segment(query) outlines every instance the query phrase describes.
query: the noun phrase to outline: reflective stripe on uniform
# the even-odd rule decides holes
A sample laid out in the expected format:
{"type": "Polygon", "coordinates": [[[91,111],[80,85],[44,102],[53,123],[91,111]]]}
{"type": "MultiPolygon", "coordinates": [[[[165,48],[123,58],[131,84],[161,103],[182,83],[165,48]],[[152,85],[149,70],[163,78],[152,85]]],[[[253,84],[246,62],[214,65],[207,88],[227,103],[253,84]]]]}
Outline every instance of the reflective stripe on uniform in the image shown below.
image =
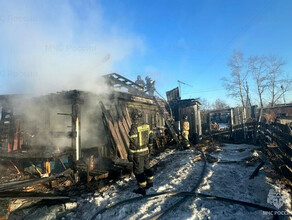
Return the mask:
{"type": "Polygon", "coordinates": [[[189,131],[189,122],[188,121],[184,121],[183,124],[183,131],[189,131]]]}
{"type": "Polygon", "coordinates": [[[137,129],[139,136],[139,146],[142,146],[143,142],[142,144],[142,132],[148,131],[147,132],[149,136],[150,132],[150,126],[147,124],[143,124],[145,125],[138,126],[137,129]]]}
{"type": "Polygon", "coordinates": [[[152,183],[154,178],[152,175],[151,177],[147,177],[147,181],[150,183],[152,183]]]}
{"type": "Polygon", "coordinates": [[[136,153],[148,151],[148,147],[147,147],[145,148],[144,148],[136,150],[129,149],[130,152],[132,153],[136,153]]]}
{"type": "Polygon", "coordinates": [[[139,136],[136,134],[132,135],[131,134],[130,138],[137,138],[139,136]]]}
{"type": "Polygon", "coordinates": [[[138,132],[141,132],[146,131],[150,132],[150,126],[147,124],[143,125],[137,127],[138,132]]]}
{"type": "Polygon", "coordinates": [[[147,184],[147,182],[145,180],[144,182],[140,182],[139,185],[141,188],[145,188],[147,184]]]}

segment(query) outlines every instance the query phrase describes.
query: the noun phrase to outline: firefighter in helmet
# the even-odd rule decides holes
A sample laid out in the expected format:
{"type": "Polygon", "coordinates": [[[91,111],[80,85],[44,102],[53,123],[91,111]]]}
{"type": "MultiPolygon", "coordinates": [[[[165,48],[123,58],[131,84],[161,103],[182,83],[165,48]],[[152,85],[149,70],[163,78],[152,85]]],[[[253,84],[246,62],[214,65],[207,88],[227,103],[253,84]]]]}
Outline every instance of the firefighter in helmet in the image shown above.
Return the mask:
{"type": "Polygon", "coordinates": [[[132,125],[129,134],[130,140],[130,144],[128,158],[130,162],[133,162],[133,169],[139,188],[132,192],[143,195],[146,195],[146,189],[147,189],[153,186],[153,173],[150,168],[149,159],[149,147],[152,147],[153,143],[153,136],[150,130],[150,125],[143,123],[142,118],[142,113],[135,109],[132,113],[132,125]]]}
{"type": "Polygon", "coordinates": [[[190,147],[189,136],[189,124],[187,115],[184,115],[183,119],[182,134],[182,138],[183,144],[185,148],[189,148],[190,147]]]}
{"type": "Polygon", "coordinates": [[[141,92],[143,92],[145,87],[145,83],[143,79],[142,79],[140,75],[138,75],[137,78],[138,79],[134,82],[140,86],[141,87],[136,88],[141,92]]]}

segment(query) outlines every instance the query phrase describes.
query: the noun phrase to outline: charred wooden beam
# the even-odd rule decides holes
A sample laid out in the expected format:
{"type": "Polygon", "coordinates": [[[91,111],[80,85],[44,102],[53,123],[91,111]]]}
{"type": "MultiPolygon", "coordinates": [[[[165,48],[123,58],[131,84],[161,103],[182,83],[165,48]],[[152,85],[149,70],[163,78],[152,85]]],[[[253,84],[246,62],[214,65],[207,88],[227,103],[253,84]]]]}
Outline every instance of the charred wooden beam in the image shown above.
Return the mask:
{"type": "Polygon", "coordinates": [[[10,192],[1,192],[0,196],[0,200],[15,199],[29,199],[44,200],[42,199],[49,200],[63,200],[70,199],[70,197],[65,195],[61,195],[48,193],[27,192],[11,191],[13,192],[8,191],[10,192]]]}
{"type": "Polygon", "coordinates": [[[42,172],[37,168],[39,167],[36,167],[31,161],[30,163],[31,165],[36,171],[39,175],[40,176],[42,176],[42,172]]]}
{"type": "Polygon", "coordinates": [[[128,135],[129,133],[129,131],[126,125],[126,123],[124,117],[122,115],[121,111],[119,111],[119,107],[117,104],[116,107],[118,115],[118,119],[117,123],[118,123],[119,130],[121,134],[122,139],[127,152],[128,154],[129,150],[129,147],[130,143],[128,135]]]}
{"type": "Polygon", "coordinates": [[[144,88],[143,87],[128,79],[116,73],[112,73],[104,76],[106,79],[108,84],[114,87],[118,88],[123,87],[127,89],[128,89],[129,92],[135,92],[135,93],[139,92],[139,90],[140,88],[143,92],[144,88]]]}
{"type": "Polygon", "coordinates": [[[100,105],[104,119],[104,126],[110,131],[113,142],[120,155],[120,156],[122,159],[126,159],[127,157],[127,152],[123,142],[121,136],[119,129],[118,123],[112,119],[112,117],[109,112],[105,107],[103,103],[100,100],[100,105]]]}
{"type": "Polygon", "coordinates": [[[8,183],[0,185],[0,192],[7,191],[9,191],[22,188],[23,187],[29,186],[37,184],[46,182],[51,181],[60,177],[66,176],[70,176],[72,172],[72,170],[70,169],[68,169],[63,172],[59,174],[50,176],[51,177],[38,178],[26,180],[13,182],[8,183]]]}
{"type": "Polygon", "coordinates": [[[28,160],[32,161],[41,160],[39,161],[46,160],[52,160],[64,157],[69,156],[73,153],[70,149],[70,151],[65,151],[61,153],[55,153],[47,151],[43,152],[41,151],[43,150],[37,150],[39,151],[21,152],[23,151],[16,152],[18,151],[12,152],[1,152],[0,155],[0,160],[10,160],[14,161],[15,160],[19,161],[20,160],[24,161],[28,160]]]}
{"type": "Polygon", "coordinates": [[[249,178],[249,179],[253,179],[258,173],[260,169],[265,163],[263,160],[257,167],[254,171],[249,178]]]}

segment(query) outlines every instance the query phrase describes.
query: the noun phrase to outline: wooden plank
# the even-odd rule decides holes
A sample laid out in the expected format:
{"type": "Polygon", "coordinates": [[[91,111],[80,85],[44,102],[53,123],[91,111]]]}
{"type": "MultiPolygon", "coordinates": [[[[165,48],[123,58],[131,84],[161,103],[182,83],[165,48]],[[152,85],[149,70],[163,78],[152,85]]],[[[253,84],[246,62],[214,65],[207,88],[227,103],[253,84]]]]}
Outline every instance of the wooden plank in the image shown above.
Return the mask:
{"type": "Polygon", "coordinates": [[[129,134],[129,128],[125,125],[126,123],[125,119],[122,114],[122,112],[121,112],[119,107],[121,106],[117,105],[116,104],[116,108],[118,113],[118,122],[117,120],[119,128],[122,139],[127,152],[129,152],[129,148],[130,142],[128,134],[129,134]]]}
{"type": "Polygon", "coordinates": [[[272,126],[271,130],[286,141],[287,142],[288,142],[292,143],[292,135],[288,134],[285,133],[275,126],[272,126]]]}
{"type": "Polygon", "coordinates": [[[269,150],[272,150],[277,156],[277,157],[281,159],[285,165],[289,165],[287,166],[292,167],[292,164],[291,157],[290,157],[282,151],[281,150],[280,148],[273,148],[269,150]]]}
{"type": "Polygon", "coordinates": [[[118,105],[116,106],[119,118],[120,119],[127,134],[129,133],[130,129],[130,127],[126,120],[124,115],[122,111],[121,105],[118,105]]]}
{"type": "Polygon", "coordinates": [[[126,147],[123,142],[122,139],[119,129],[118,123],[117,121],[113,121],[115,122],[113,123],[116,134],[116,136],[118,141],[118,145],[116,146],[118,146],[121,158],[122,159],[127,159],[127,154],[126,147]]]}
{"type": "Polygon", "coordinates": [[[125,118],[130,128],[131,128],[132,124],[132,121],[128,110],[127,106],[125,106],[124,113],[125,118]]]}
{"type": "MultiPolygon", "coordinates": [[[[104,125],[105,131],[108,141],[108,143],[111,143],[111,145],[114,151],[114,157],[118,156],[117,155],[117,149],[114,141],[110,130],[108,126],[109,126],[106,118],[104,113],[102,113],[102,120],[104,125]]],[[[108,155],[108,151],[109,152],[106,147],[102,147],[102,148],[101,152],[99,149],[97,152],[99,156],[104,155],[102,156],[108,155]]]]}
{"type": "Polygon", "coordinates": [[[30,186],[37,184],[46,182],[51,181],[58,178],[59,177],[65,176],[69,176],[72,174],[72,170],[70,169],[68,169],[59,174],[53,175],[49,177],[40,178],[36,178],[27,180],[10,182],[9,183],[1,184],[0,188],[0,192],[13,190],[15,189],[19,189],[23,187],[30,186]]]}
{"type": "Polygon", "coordinates": [[[249,178],[249,179],[253,179],[258,173],[260,169],[265,163],[263,160],[257,167],[254,171],[249,178]]]}
{"type": "Polygon", "coordinates": [[[127,121],[129,121],[130,127],[132,123],[131,120],[131,119],[127,106],[124,105],[125,116],[127,121]]]}
{"type": "Polygon", "coordinates": [[[291,157],[292,157],[292,151],[291,144],[287,144],[280,139],[277,139],[276,141],[279,146],[280,146],[281,150],[285,152],[285,153],[291,157]]]}
{"type": "Polygon", "coordinates": [[[267,152],[269,156],[271,161],[275,168],[277,170],[288,179],[292,181],[292,169],[290,168],[286,165],[285,164],[279,157],[276,156],[278,155],[273,152],[269,150],[267,152]]]}
{"type": "Polygon", "coordinates": [[[127,124],[124,118],[123,118],[121,122],[126,133],[127,134],[129,134],[130,130],[130,129],[127,124]]]}
{"type": "Polygon", "coordinates": [[[291,170],[292,167],[291,160],[283,156],[281,152],[280,153],[279,148],[271,148],[267,151],[270,155],[270,159],[277,169],[287,177],[291,177],[291,173],[287,176],[287,169],[284,169],[284,173],[282,167],[289,168],[291,170]]]}
{"type": "Polygon", "coordinates": [[[116,122],[118,123],[119,128],[122,139],[123,140],[126,151],[129,152],[129,147],[130,143],[128,134],[127,134],[121,121],[116,122]]]}
{"type": "Polygon", "coordinates": [[[122,108],[122,112],[129,128],[131,128],[132,123],[131,120],[127,107],[124,105],[122,105],[121,108],[122,108]]]}
{"type": "Polygon", "coordinates": [[[283,141],[284,140],[278,137],[279,136],[271,135],[269,133],[269,135],[272,139],[272,140],[276,142],[278,146],[280,146],[281,149],[287,154],[291,157],[292,157],[292,147],[291,149],[289,142],[288,144],[283,141]]]}
{"type": "Polygon", "coordinates": [[[113,122],[110,114],[105,108],[105,107],[101,101],[100,104],[102,111],[103,116],[105,120],[106,125],[104,126],[107,126],[110,132],[114,143],[118,151],[120,156],[122,159],[126,159],[127,157],[127,153],[124,146],[123,146],[120,135],[118,131],[118,127],[117,123],[113,122]]]}
{"type": "Polygon", "coordinates": [[[285,177],[291,181],[292,181],[292,168],[289,167],[285,165],[283,166],[281,166],[280,169],[282,173],[285,177]]]}
{"type": "Polygon", "coordinates": [[[124,159],[125,159],[128,157],[124,155],[123,146],[122,146],[115,128],[114,124],[111,120],[107,119],[108,123],[108,126],[110,131],[116,147],[119,153],[121,158],[124,159]]]}
{"type": "Polygon", "coordinates": [[[228,130],[224,130],[226,131],[212,131],[212,135],[215,136],[220,135],[229,134],[230,131],[228,130]]]}
{"type": "Polygon", "coordinates": [[[139,102],[149,104],[153,104],[153,100],[146,98],[144,98],[136,96],[132,96],[131,99],[131,100],[135,102],[139,102]]]}
{"type": "MultiPolygon", "coordinates": [[[[286,134],[290,134],[291,135],[292,134],[292,130],[291,129],[288,125],[288,124],[275,123],[275,126],[279,128],[280,130],[286,134]]],[[[292,120],[292,115],[291,117],[290,115],[291,119],[289,120],[292,120]]]]}
{"type": "Polygon", "coordinates": [[[127,147],[123,141],[121,135],[118,123],[118,116],[116,120],[113,119],[112,116],[108,110],[109,119],[113,122],[113,124],[115,131],[117,139],[119,144],[118,143],[119,152],[122,160],[123,159],[127,159],[127,147]]]}
{"type": "Polygon", "coordinates": [[[254,143],[255,145],[257,141],[257,137],[259,133],[259,131],[261,127],[260,128],[262,117],[262,109],[261,107],[259,114],[259,115],[256,122],[255,126],[254,135],[254,143]]]}
{"type": "Polygon", "coordinates": [[[61,200],[70,199],[70,197],[65,195],[61,195],[48,193],[28,192],[20,192],[22,191],[11,192],[7,191],[9,192],[1,192],[0,196],[0,200],[15,199],[35,199],[40,200],[44,199],[49,200],[57,200],[55,199],[61,200]]]}

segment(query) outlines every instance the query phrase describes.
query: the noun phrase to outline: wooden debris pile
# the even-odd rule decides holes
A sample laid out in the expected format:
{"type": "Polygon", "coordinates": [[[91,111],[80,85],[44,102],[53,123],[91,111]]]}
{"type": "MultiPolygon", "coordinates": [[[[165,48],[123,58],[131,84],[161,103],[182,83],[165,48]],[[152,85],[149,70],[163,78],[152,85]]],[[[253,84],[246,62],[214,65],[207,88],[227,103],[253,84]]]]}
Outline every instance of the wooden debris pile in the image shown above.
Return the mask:
{"type": "Polygon", "coordinates": [[[106,130],[109,135],[110,142],[111,142],[118,154],[121,159],[127,159],[127,156],[129,148],[129,139],[128,135],[132,124],[130,116],[127,107],[124,105],[120,105],[116,104],[115,106],[116,114],[114,118],[109,110],[107,110],[102,102],[100,102],[100,104],[102,111],[102,116],[104,125],[106,130]]]}

